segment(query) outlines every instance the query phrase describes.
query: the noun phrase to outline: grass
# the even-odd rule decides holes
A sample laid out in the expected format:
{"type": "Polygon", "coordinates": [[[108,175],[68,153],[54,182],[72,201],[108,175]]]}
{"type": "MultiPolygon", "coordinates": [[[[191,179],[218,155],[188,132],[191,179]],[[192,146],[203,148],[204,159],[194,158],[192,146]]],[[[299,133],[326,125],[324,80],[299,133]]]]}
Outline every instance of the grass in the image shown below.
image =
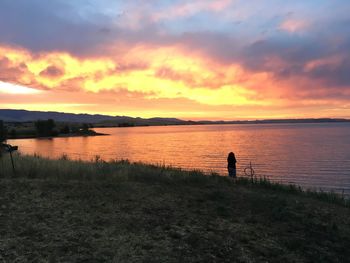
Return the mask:
{"type": "Polygon", "coordinates": [[[349,201],[333,193],[320,193],[305,191],[298,187],[273,183],[265,179],[252,179],[242,178],[235,180],[215,174],[206,176],[199,171],[186,171],[169,167],[128,162],[124,160],[106,163],[98,159],[90,162],[72,161],[64,156],[59,160],[49,160],[38,157],[16,156],[15,160],[17,173],[13,175],[7,155],[2,157],[0,165],[0,261],[12,262],[206,262],[346,262],[350,257],[350,216],[349,201]]]}

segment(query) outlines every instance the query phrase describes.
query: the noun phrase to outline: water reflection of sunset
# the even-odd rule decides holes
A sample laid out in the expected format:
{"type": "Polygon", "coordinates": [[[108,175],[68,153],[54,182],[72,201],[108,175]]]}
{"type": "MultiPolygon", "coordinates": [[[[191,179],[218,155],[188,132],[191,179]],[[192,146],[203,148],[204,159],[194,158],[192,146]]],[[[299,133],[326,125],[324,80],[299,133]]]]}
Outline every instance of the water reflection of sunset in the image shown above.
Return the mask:
{"type": "Polygon", "coordinates": [[[109,136],[60,138],[48,139],[29,139],[12,141],[20,147],[21,152],[28,154],[37,154],[51,158],[60,158],[65,153],[70,159],[92,161],[97,155],[104,161],[126,159],[161,165],[170,165],[186,169],[199,169],[208,173],[217,172],[226,176],[226,158],[228,152],[234,151],[237,157],[237,171],[239,176],[244,176],[243,170],[251,161],[258,176],[266,176],[273,180],[286,183],[291,182],[310,187],[321,187],[336,190],[342,188],[350,193],[350,183],[347,172],[350,168],[350,161],[347,157],[349,140],[347,135],[350,129],[350,125],[346,123],[337,124],[306,124],[210,125],[115,128],[106,128],[96,129],[100,132],[112,134],[109,136]]]}

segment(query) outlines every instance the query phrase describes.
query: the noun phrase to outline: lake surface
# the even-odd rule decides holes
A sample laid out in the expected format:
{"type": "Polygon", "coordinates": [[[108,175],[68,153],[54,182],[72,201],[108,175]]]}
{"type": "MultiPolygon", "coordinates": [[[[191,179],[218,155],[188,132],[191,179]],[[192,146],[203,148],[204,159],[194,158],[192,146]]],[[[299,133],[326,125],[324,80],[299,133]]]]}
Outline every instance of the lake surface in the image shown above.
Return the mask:
{"type": "Polygon", "coordinates": [[[237,175],[242,177],[244,169],[251,161],[257,176],[265,176],[275,181],[286,183],[294,183],[305,187],[343,192],[350,195],[350,123],[330,123],[328,124],[266,124],[224,125],[176,126],[119,128],[99,128],[94,130],[111,135],[109,136],[61,138],[47,139],[29,139],[10,141],[9,142],[20,147],[20,152],[28,154],[36,154],[52,158],[58,158],[64,153],[73,159],[91,160],[98,154],[103,160],[120,159],[128,159],[132,161],[140,161],[148,163],[170,165],[187,169],[200,169],[206,172],[217,172],[226,176],[227,154],[231,151],[235,152],[237,160],[237,175]]]}

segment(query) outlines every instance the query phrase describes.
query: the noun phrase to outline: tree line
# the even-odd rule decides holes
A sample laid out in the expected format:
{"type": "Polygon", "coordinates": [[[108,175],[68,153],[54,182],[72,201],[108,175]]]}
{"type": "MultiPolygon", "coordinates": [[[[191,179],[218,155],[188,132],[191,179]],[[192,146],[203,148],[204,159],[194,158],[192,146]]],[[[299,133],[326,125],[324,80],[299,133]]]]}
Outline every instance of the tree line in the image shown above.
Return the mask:
{"type": "MultiPolygon", "coordinates": [[[[92,128],[92,124],[74,124],[70,125],[64,124],[66,125],[58,124],[58,126],[52,118],[47,120],[38,120],[33,123],[35,129],[34,133],[38,137],[54,137],[60,134],[78,134],[87,135],[93,133],[93,131],[89,129],[92,128]]],[[[19,134],[17,134],[16,129],[11,129],[9,133],[3,121],[0,120],[0,138],[1,142],[5,141],[8,136],[11,138],[17,138],[19,134]]]]}

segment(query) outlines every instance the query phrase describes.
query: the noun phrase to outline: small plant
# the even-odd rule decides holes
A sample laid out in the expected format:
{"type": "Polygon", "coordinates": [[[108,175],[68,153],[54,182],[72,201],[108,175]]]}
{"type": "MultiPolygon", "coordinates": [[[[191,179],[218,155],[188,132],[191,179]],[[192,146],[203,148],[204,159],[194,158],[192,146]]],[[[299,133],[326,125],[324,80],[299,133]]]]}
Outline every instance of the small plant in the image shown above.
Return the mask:
{"type": "Polygon", "coordinates": [[[94,160],[95,163],[97,163],[101,162],[101,156],[99,155],[95,155],[94,160]]]}
{"type": "Polygon", "coordinates": [[[69,156],[65,153],[63,153],[59,159],[60,160],[64,160],[65,161],[69,160],[69,156]]]}

